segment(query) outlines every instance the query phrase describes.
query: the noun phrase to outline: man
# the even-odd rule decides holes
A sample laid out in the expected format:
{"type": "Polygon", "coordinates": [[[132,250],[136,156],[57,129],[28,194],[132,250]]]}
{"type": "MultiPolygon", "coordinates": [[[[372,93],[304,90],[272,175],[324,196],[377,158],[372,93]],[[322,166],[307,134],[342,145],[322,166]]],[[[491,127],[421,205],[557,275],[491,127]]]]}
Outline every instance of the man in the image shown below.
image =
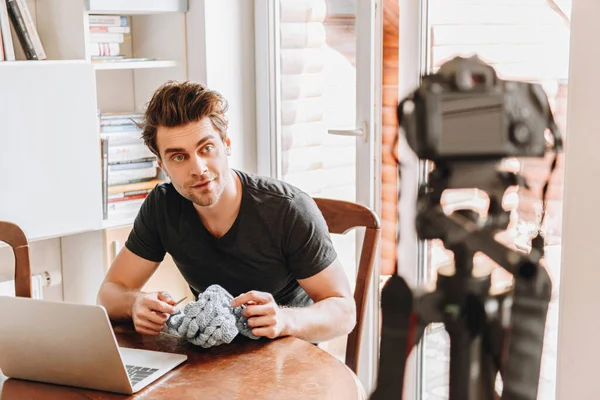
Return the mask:
{"type": "Polygon", "coordinates": [[[234,296],[232,307],[246,305],[243,312],[254,335],[271,338],[290,335],[315,343],[349,333],[355,325],[356,310],[348,280],[334,250],[325,221],[312,198],[297,188],[277,180],[253,175],[230,169],[227,156],[231,153],[231,142],[227,135],[226,101],[220,94],[196,83],[186,82],[168,82],[157,90],[148,104],[142,134],[146,144],[157,157],[159,166],[170,179],[171,183],[160,184],[149,193],[142,206],[123,249],[115,259],[99,291],[98,302],[104,306],[112,320],[132,319],[138,333],[153,335],[159,334],[168,316],[176,311],[173,300],[161,292],[145,293],[140,291],[168,252],[196,296],[212,284],[218,284],[234,296]]]}

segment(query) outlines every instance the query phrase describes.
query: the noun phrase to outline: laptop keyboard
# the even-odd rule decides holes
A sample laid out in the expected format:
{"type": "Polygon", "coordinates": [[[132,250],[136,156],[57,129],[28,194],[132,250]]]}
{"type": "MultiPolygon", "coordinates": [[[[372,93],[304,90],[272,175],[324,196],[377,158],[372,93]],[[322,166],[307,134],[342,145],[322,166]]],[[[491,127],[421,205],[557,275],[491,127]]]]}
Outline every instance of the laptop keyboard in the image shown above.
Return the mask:
{"type": "Polygon", "coordinates": [[[137,366],[130,365],[126,365],[126,370],[132,386],[134,386],[141,381],[151,375],[159,369],[153,368],[149,368],[137,366]]]}

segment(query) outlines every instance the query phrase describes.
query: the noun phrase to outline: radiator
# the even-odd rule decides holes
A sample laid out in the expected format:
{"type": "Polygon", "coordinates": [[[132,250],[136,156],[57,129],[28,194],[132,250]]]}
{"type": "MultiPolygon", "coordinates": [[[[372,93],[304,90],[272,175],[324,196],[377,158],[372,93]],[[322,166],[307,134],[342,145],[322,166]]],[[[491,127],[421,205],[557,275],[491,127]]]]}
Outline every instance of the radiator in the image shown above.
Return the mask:
{"type": "MultiPolygon", "coordinates": [[[[60,284],[61,280],[61,274],[58,272],[51,272],[45,271],[41,273],[32,274],[31,279],[32,293],[32,297],[38,299],[43,299],[43,290],[44,288],[60,284]]],[[[11,296],[15,296],[15,283],[14,279],[0,280],[0,295],[11,296]]]]}

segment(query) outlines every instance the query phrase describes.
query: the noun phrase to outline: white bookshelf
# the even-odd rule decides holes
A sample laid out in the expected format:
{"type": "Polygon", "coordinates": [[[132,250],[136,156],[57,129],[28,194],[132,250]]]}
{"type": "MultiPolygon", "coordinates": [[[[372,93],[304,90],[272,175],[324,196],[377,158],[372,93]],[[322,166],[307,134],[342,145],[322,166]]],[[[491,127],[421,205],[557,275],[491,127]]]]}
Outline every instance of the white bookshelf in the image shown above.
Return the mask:
{"type": "Polygon", "coordinates": [[[102,229],[112,229],[125,227],[130,226],[132,225],[135,219],[135,217],[129,217],[131,218],[112,219],[108,220],[104,220],[102,223],[102,229]]]}
{"type": "Polygon", "coordinates": [[[188,0],[87,0],[85,5],[87,12],[98,14],[135,15],[162,14],[171,12],[178,13],[184,13],[188,11],[188,0]]]}
{"type": "MultiPolygon", "coordinates": [[[[70,160],[76,160],[65,150],[59,149],[60,158],[67,161],[53,169],[68,181],[78,179],[73,190],[67,190],[63,193],[75,201],[64,201],[61,194],[52,197],[57,205],[65,204],[73,210],[86,209],[86,217],[69,222],[68,216],[58,213],[61,217],[56,221],[47,217],[48,224],[33,222],[38,215],[29,211],[0,213],[3,217],[17,222],[22,221],[30,228],[28,237],[32,240],[131,225],[134,219],[102,220],[102,196],[98,191],[102,186],[102,174],[98,172],[100,157],[100,139],[97,113],[113,112],[142,113],[153,91],[167,80],[188,80],[187,65],[188,52],[196,59],[205,59],[202,46],[194,46],[194,40],[188,37],[187,24],[188,0],[26,0],[48,58],[42,61],[25,60],[23,52],[17,51],[17,61],[4,62],[0,64],[3,81],[4,104],[1,110],[9,115],[1,118],[3,127],[0,139],[10,144],[33,145],[36,140],[26,137],[18,143],[11,136],[21,118],[24,131],[28,130],[37,141],[46,141],[54,135],[58,138],[57,142],[66,149],[70,140],[78,149],[77,167],[71,172],[65,171],[70,160]],[[124,57],[141,60],[95,62],[91,60],[90,51],[90,16],[107,14],[126,17],[130,30],[120,48],[124,57]],[[39,109],[31,110],[33,114],[40,114],[40,118],[23,118],[18,110],[26,104],[39,105],[39,109]],[[60,85],[53,85],[53,80],[41,78],[59,76],[60,85]],[[39,121],[48,121],[48,132],[43,132],[44,125],[39,121]],[[81,189],[87,194],[79,196],[75,189],[81,189]],[[76,206],[81,201],[85,206],[76,206]],[[14,92],[4,90],[10,87],[14,92]],[[82,145],[87,152],[81,152],[82,145]]],[[[11,186],[20,186],[14,182],[35,180],[29,171],[4,177],[11,186]]],[[[1,202],[8,211],[20,203],[19,196],[7,196],[1,202]]],[[[5,155],[0,147],[0,160],[17,163],[18,151],[5,155]]],[[[202,9],[197,7],[193,16],[203,18],[202,9]]],[[[44,180],[49,189],[53,180],[44,180]]],[[[52,156],[46,154],[38,158],[42,160],[52,156]]],[[[15,47],[19,50],[20,44],[15,41],[15,47]]],[[[32,191],[23,187],[24,192],[32,191]]]]}
{"type": "Polygon", "coordinates": [[[96,70],[119,70],[136,69],[159,68],[164,68],[173,67],[177,66],[177,62],[170,60],[154,60],[150,61],[140,61],[122,62],[118,61],[110,62],[94,62],[93,65],[96,70]]]}
{"type": "Polygon", "coordinates": [[[26,61],[16,41],[17,61],[0,63],[0,181],[0,208],[0,219],[12,221],[25,227],[29,242],[42,241],[60,256],[60,264],[43,266],[49,270],[62,271],[64,301],[95,303],[96,291],[114,254],[107,251],[116,233],[128,231],[135,218],[102,220],[101,191],[102,183],[97,112],[142,112],[152,93],[167,80],[194,80],[220,91],[233,103],[230,113],[231,132],[242,148],[244,143],[242,135],[253,135],[251,112],[246,112],[240,104],[254,98],[254,86],[245,88],[246,82],[253,82],[252,60],[241,58],[240,49],[251,49],[253,45],[251,27],[239,28],[241,18],[251,20],[252,5],[242,0],[26,0],[48,57],[46,61],[26,61]],[[127,15],[131,28],[131,37],[122,48],[128,57],[151,58],[156,61],[130,63],[93,63],[89,55],[89,14],[127,15]],[[233,24],[235,29],[222,29],[233,24]]]}
{"type": "Polygon", "coordinates": [[[0,62],[0,66],[3,67],[13,66],[18,67],[23,67],[27,66],[30,67],[34,63],[39,66],[49,66],[53,65],[57,66],[76,65],[87,65],[88,63],[84,60],[41,60],[37,61],[21,60],[17,60],[13,61],[4,61],[0,62]]]}
{"type": "MultiPolygon", "coordinates": [[[[187,54],[189,49],[186,28],[186,14],[189,9],[188,0],[54,0],[50,2],[41,0],[37,0],[38,27],[48,58],[56,60],[77,59],[90,63],[95,71],[96,107],[100,113],[113,112],[138,113],[142,112],[152,93],[163,83],[168,80],[188,80],[187,67],[187,54]],[[98,62],[91,59],[91,47],[97,45],[89,41],[90,15],[113,15],[125,17],[130,28],[130,33],[125,33],[125,40],[120,45],[120,53],[126,57],[124,60],[98,62]]],[[[132,224],[132,220],[102,221],[101,225],[106,229],[132,224]]]]}
{"type": "MultiPolygon", "coordinates": [[[[188,80],[187,62],[188,56],[205,63],[204,47],[198,46],[196,38],[187,38],[189,0],[26,0],[48,58],[42,61],[25,60],[23,51],[16,51],[18,61],[0,62],[0,168],[0,186],[10,189],[0,195],[0,220],[12,221],[23,227],[30,242],[59,238],[61,264],[53,268],[62,271],[64,287],[63,300],[93,304],[97,289],[114,254],[106,252],[113,232],[131,228],[136,216],[103,220],[100,135],[97,113],[112,112],[141,113],[153,92],[167,80],[188,80]],[[129,58],[150,59],[142,61],[93,62],[90,53],[89,15],[121,15],[127,18],[130,30],[120,47],[122,54],[129,58]]],[[[192,17],[202,25],[204,16],[201,5],[197,3],[192,17]]]]}

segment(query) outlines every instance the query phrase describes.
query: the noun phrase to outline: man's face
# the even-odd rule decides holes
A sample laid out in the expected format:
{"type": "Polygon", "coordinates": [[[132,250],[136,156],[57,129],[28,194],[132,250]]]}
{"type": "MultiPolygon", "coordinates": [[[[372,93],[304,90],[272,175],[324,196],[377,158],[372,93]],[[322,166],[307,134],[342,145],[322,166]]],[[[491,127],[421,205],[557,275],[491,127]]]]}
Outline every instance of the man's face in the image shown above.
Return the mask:
{"type": "Polygon", "coordinates": [[[209,206],[217,203],[231,177],[227,156],[228,149],[230,142],[228,138],[224,143],[219,133],[213,126],[208,117],[184,126],[174,127],[167,127],[159,126],[157,130],[156,143],[160,156],[159,165],[169,177],[176,190],[185,198],[200,206],[209,206]]]}

